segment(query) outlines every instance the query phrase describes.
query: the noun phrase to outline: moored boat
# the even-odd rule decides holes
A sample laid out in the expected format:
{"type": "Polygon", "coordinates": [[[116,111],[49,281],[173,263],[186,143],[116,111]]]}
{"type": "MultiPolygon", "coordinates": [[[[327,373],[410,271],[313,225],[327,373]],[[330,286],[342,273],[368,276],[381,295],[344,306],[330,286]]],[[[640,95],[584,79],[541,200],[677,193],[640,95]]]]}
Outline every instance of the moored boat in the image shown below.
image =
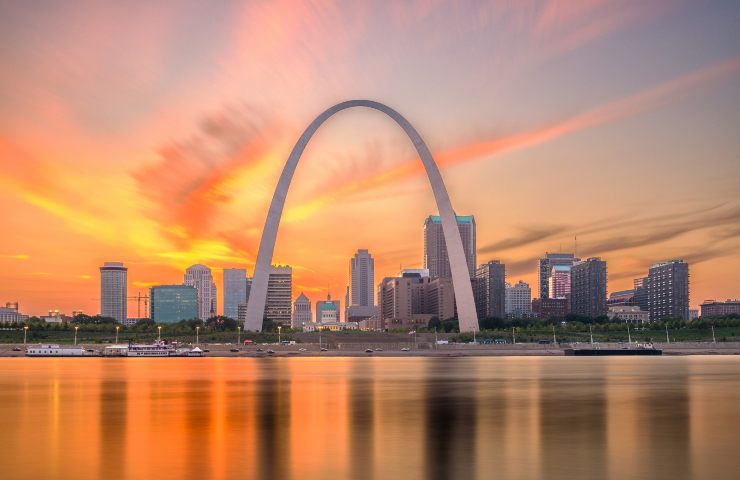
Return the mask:
{"type": "Polygon", "coordinates": [[[62,347],[57,344],[41,344],[37,346],[31,346],[27,348],[26,353],[27,356],[36,357],[70,357],[93,356],[86,352],[85,349],[79,346],[67,347],[62,347]]]}
{"type": "Polygon", "coordinates": [[[175,346],[171,344],[168,344],[161,340],[157,340],[152,344],[130,344],[128,347],[127,357],[166,357],[178,355],[175,346]]]}

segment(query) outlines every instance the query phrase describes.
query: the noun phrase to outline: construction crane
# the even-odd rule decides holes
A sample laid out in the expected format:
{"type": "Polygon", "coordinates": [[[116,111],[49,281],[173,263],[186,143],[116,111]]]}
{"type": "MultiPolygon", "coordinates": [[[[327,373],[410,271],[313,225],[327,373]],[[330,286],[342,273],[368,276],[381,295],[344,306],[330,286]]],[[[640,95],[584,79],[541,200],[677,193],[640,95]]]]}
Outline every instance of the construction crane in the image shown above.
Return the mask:
{"type": "MultiPolygon", "coordinates": [[[[146,295],[142,295],[140,291],[136,296],[132,296],[126,297],[128,301],[133,301],[133,300],[137,301],[137,318],[141,318],[141,303],[143,300],[144,304],[145,312],[149,311],[148,310],[148,305],[150,297],[146,295]]],[[[100,298],[91,298],[91,300],[100,301],[100,298]]]]}
{"type": "MultiPolygon", "coordinates": [[[[137,300],[137,318],[141,318],[141,302],[143,299],[144,303],[145,312],[148,312],[148,308],[149,296],[145,295],[142,296],[141,292],[138,292],[137,296],[133,297],[127,297],[128,300],[137,300]]],[[[148,313],[147,316],[148,318],[148,313]]]]}

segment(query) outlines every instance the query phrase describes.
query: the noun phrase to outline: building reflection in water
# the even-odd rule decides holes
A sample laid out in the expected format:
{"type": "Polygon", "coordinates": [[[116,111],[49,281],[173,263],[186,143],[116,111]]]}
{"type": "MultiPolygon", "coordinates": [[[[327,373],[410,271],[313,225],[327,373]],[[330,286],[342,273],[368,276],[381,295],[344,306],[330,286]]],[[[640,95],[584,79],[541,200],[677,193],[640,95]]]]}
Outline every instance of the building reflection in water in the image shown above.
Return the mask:
{"type": "Polygon", "coordinates": [[[99,462],[98,478],[110,477],[111,472],[116,472],[114,477],[125,478],[127,474],[127,466],[125,452],[128,433],[127,422],[128,418],[128,378],[125,371],[126,362],[113,361],[102,366],[99,393],[99,413],[98,417],[100,442],[105,444],[107,448],[98,448],[99,462]]]}
{"type": "Polygon", "coordinates": [[[422,478],[734,478],[740,462],[734,451],[740,439],[737,421],[740,417],[738,359],[685,357],[647,358],[412,358],[136,359],[0,359],[0,447],[3,479],[40,478],[109,478],[113,479],[184,478],[230,479],[235,478],[323,479],[422,478]]]}
{"type": "Polygon", "coordinates": [[[425,477],[434,479],[471,478],[475,462],[475,450],[477,402],[477,384],[479,380],[476,374],[468,369],[463,371],[447,359],[435,359],[425,363],[426,370],[425,374],[423,407],[425,407],[425,426],[424,439],[426,444],[425,455],[425,477]]]}
{"type": "Polygon", "coordinates": [[[560,357],[543,364],[539,381],[540,455],[539,461],[543,473],[549,478],[570,478],[586,476],[593,478],[606,478],[606,407],[604,371],[602,362],[560,357]]]}

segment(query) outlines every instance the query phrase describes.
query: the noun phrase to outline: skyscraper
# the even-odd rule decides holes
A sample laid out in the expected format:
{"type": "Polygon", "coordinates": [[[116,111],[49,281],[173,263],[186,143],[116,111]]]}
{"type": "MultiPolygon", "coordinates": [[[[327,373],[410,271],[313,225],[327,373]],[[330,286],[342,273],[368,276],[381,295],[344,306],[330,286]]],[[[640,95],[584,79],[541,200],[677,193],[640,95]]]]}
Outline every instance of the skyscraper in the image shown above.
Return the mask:
{"type": "Polygon", "coordinates": [[[494,260],[479,266],[475,273],[474,286],[474,292],[476,299],[476,308],[479,318],[505,318],[505,301],[506,297],[505,282],[505,265],[498,260],[494,260]]]}
{"type": "Polygon", "coordinates": [[[374,315],[375,311],[374,259],[367,249],[359,249],[352,259],[350,259],[349,278],[350,287],[349,294],[345,300],[345,321],[357,321],[368,318],[374,315]]]}
{"type": "MultiPolygon", "coordinates": [[[[451,277],[451,270],[440,217],[433,215],[429,215],[424,222],[424,267],[429,270],[431,278],[441,277],[446,278],[451,277]]],[[[476,266],[476,226],[474,216],[456,216],[466,258],[470,277],[474,277],[476,266]]]]}
{"type": "Polygon", "coordinates": [[[105,262],[104,266],[100,267],[101,283],[100,304],[100,312],[101,316],[113,318],[119,323],[123,323],[127,318],[127,269],[122,262],[105,262]]]}
{"type": "Polygon", "coordinates": [[[512,318],[525,318],[531,316],[531,290],[529,284],[526,283],[520,280],[514,285],[506,284],[506,303],[505,312],[507,317],[512,318]]]}
{"type": "Polygon", "coordinates": [[[304,295],[303,291],[294,302],[294,306],[291,327],[294,328],[300,328],[307,324],[312,323],[311,301],[304,295]]]}
{"type": "Polygon", "coordinates": [[[272,265],[270,270],[266,300],[264,318],[277,325],[289,326],[291,324],[292,296],[292,267],[288,266],[278,266],[272,265]]]}
{"type": "Polygon", "coordinates": [[[232,268],[225,268],[223,271],[223,312],[224,316],[234,319],[238,319],[238,305],[247,303],[247,286],[248,282],[246,269],[232,268]]]}
{"type": "Polygon", "coordinates": [[[185,285],[163,285],[150,287],[150,319],[158,323],[175,323],[182,320],[187,320],[198,318],[198,312],[197,291],[194,287],[185,285]]]}
{"type": "Polygon", "coordinates": [[[575,314],[581,315],[593,318],[607,315],[607,309],[606,299],[607,295],[607,269],[606,262],[597,257],[593,257],[583,261],[576,262],[571,268],[570,295],[571,312],[575,314]]]}
{"type": "Polygon", "coordinates": [[[563,265],[570,267],[578,260],[573,253],[548,253],[544,257],[538,260],[539,288],[539,294],[540,298],[549,298],[549,288],[550,284],[549,280],[553,271],[553,266],[559,265],[563,265]]]}
{"type": "Polygon", "coordinates": [[[373,306],[375,298],[374,295],[374,260],[371,254],[365,249],[359,249],[350,262],[350,276],[351,280],[350,287],[350,295],[351,305],[360,306],[373,306]]]}
{"type": "Polygon", "coordinates": [[[209,318],[216,315],[217,309],[217,292],[215,283],[214,283],[210,268],[204,265],[197,264],[187,268],[184,278],[184,285],[191,286],[195,288],[197,292],[198,308],[198,318],[205,321],[209,318]]]}
{"type": "Polygon", "coordinates": [[[665,262],[655,264],[650,267],[648,277],[648,304],[651,321],[667,319],[689,319],[689,265],[681,260],[670,260],[665,262]]]}

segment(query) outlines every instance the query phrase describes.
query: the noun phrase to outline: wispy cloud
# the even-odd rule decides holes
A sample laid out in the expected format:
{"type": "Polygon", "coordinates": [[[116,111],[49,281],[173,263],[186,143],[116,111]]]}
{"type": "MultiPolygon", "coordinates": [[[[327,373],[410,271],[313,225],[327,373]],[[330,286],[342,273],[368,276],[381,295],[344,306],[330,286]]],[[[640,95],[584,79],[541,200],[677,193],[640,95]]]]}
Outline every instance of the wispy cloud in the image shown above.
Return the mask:
{"type": "MultiPolygon", "coordinates": [[[[684,94],[699,86],[729,78],[740,74],[740,56],[716,64],[705,67],[639,92],[557,121],[545,126],[524,131],[516,134],[461,145],[433,154],[436,161],[442,168],[492,157],[517,150],[534,147],[572,133],[628,118],[677,100],[684,94]]],[[[304,216],[309,212],[317,211],[337,198],[346,198],[360,191],[384,186],[423,174],[424,170],[419,161],[414,158],[365,178],[355,179],[340,182],[338,187],[303,203],[299,208],[304,216]]],[[[286,215],[292,215],[289,210],[286,215]]]]}
{"type": "Polygon", "coordinates": [[[0,258],[4,259],[21,260],[26,260],[30,258],[30,256],[25,254],[2,254],[1,256],[0,254],[0,258]]]}

